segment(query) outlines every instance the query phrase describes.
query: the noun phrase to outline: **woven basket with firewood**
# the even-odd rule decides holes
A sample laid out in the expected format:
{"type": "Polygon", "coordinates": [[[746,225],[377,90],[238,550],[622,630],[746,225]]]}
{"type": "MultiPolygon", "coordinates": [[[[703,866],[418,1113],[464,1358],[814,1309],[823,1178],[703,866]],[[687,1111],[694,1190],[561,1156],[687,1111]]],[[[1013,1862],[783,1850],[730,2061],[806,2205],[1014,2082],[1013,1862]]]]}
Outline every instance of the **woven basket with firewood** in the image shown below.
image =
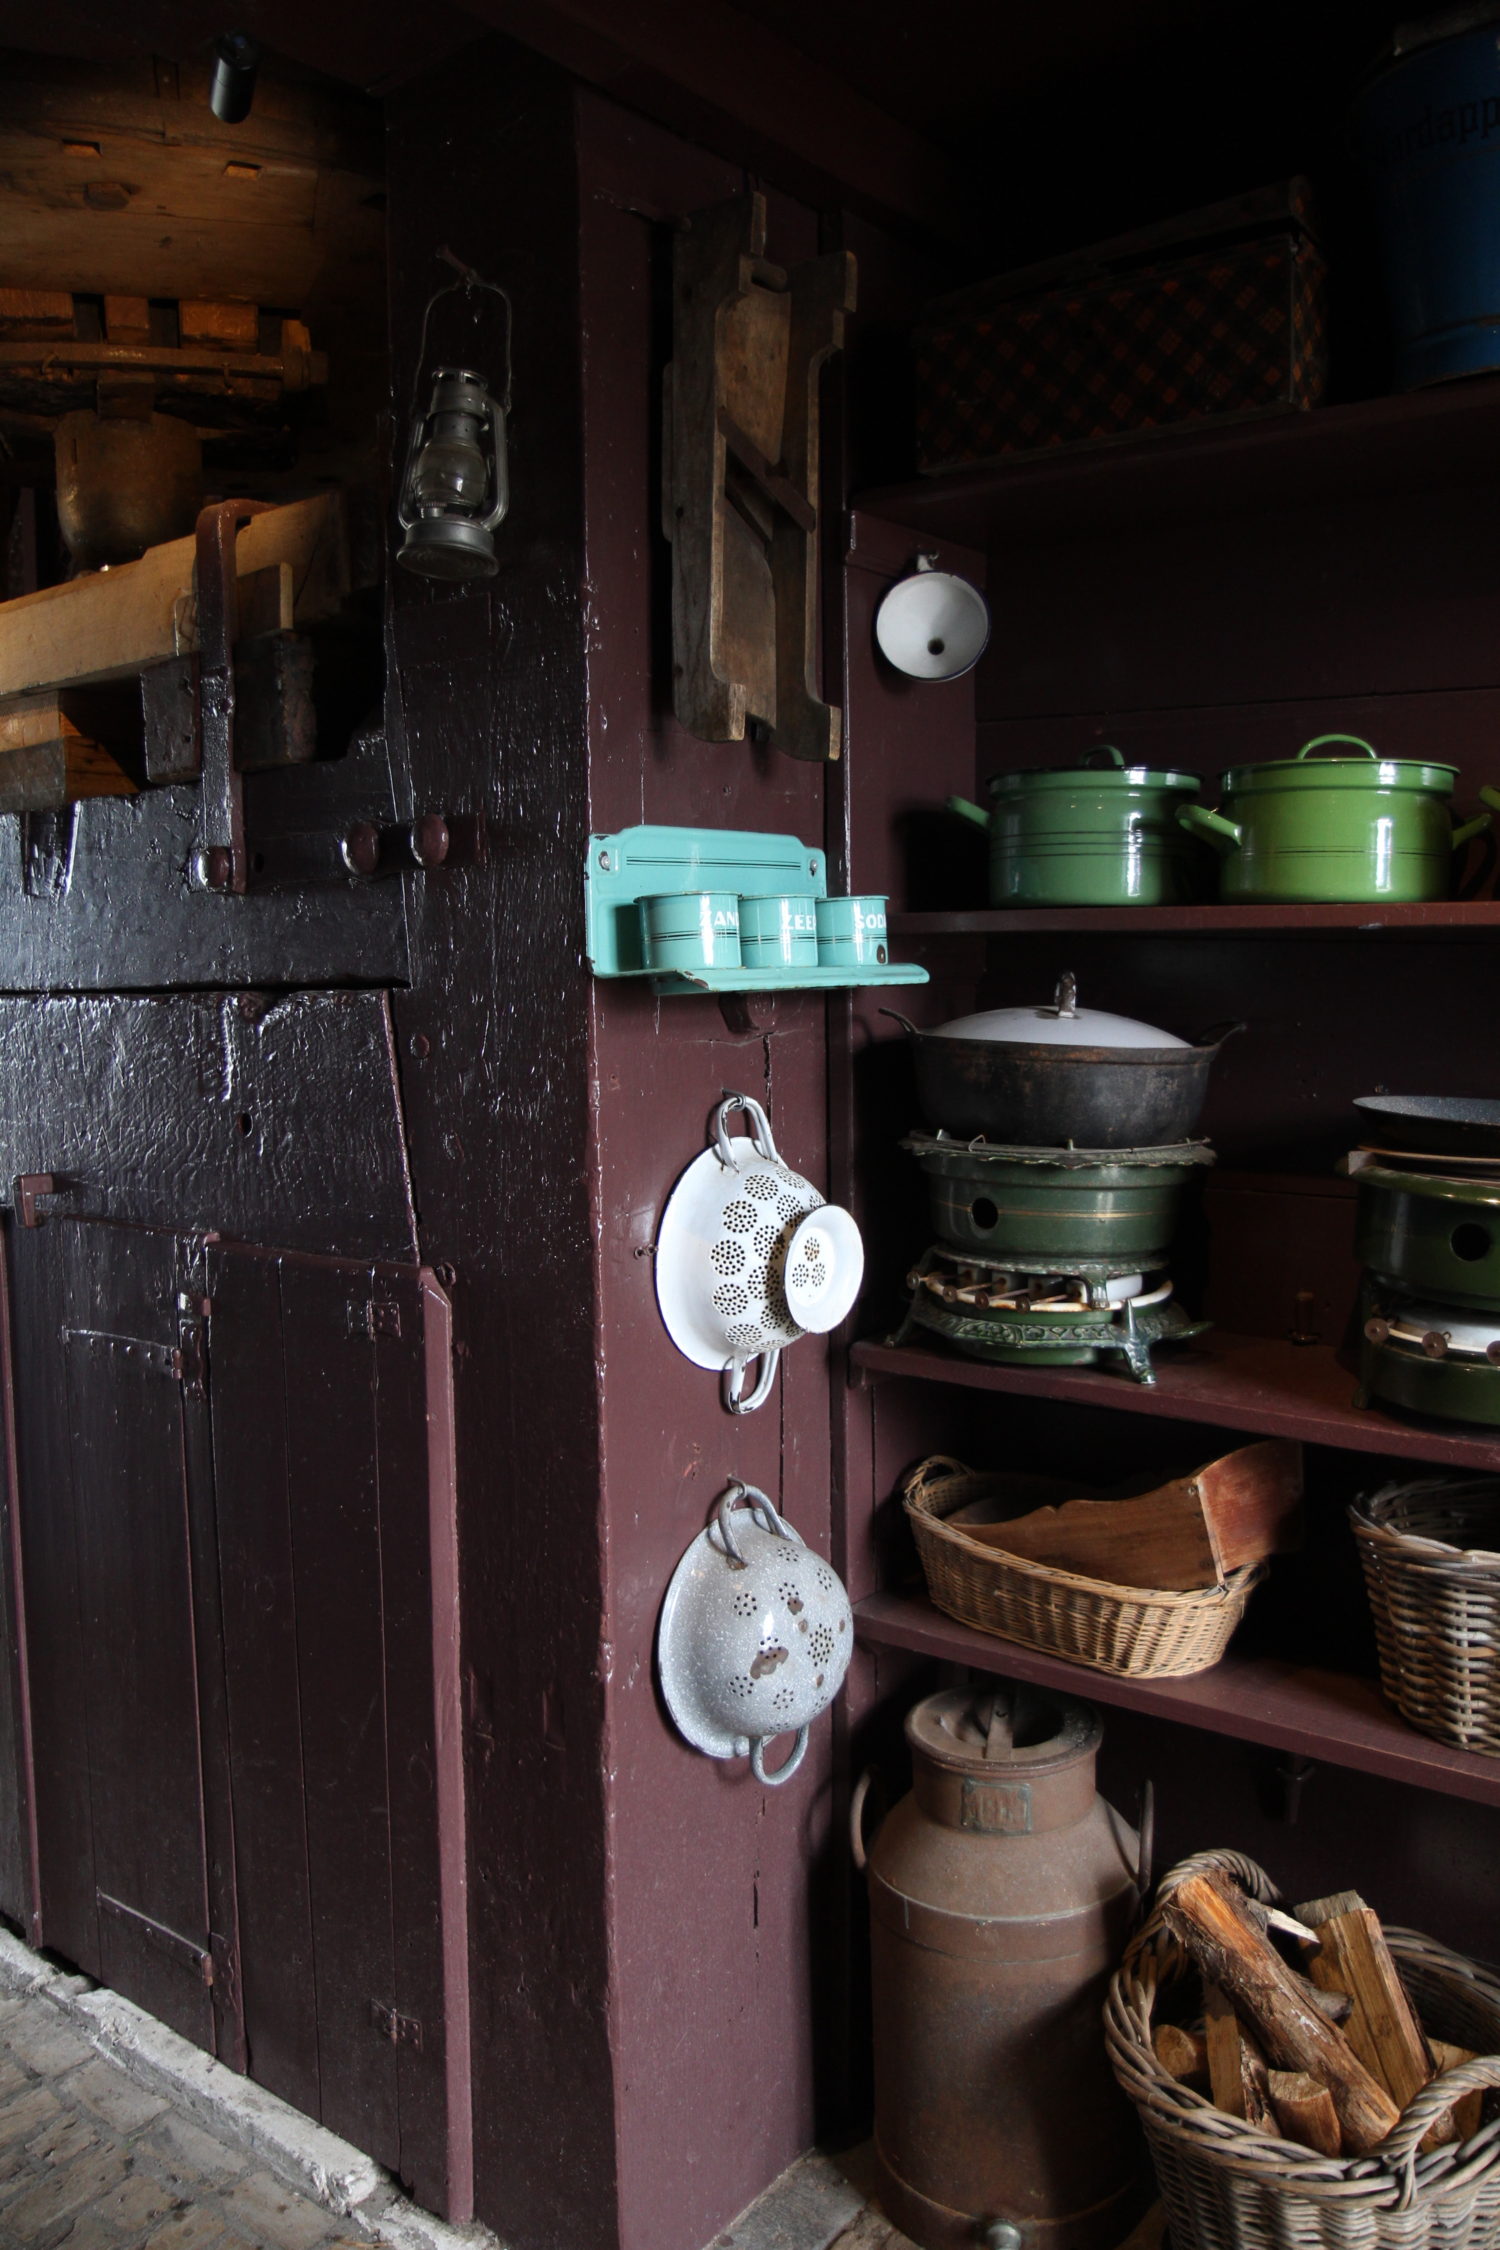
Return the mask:
{"type": "Polygon", "coordinates": [[[1105,2034],[1115,2074],[1137,2110],[1150,2147],[1176,2250],[1489,2250],[1500,2238],[1500,2113],[1487,2095],[1500,2085],[1500,1981],[1417,1933],[1382,1927],[1355,1893],[1342,1893],[1284,1913],[1272,1882],[1254,1862],[1228,1850],[1184,1860],[1161,1881],[1154,1906],[1110,1983],[1105,2034]]]}

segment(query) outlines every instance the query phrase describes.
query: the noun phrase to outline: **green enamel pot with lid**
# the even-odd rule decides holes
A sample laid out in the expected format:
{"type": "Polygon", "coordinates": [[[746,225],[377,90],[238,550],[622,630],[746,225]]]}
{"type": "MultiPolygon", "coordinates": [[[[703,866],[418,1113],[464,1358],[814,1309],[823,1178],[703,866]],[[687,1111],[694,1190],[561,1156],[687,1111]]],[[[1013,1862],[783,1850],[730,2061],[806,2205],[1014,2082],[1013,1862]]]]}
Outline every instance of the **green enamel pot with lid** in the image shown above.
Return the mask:
{"type": "Polygon", "coordinates": [[[948,809],[988,830],[990,840],[989,899],[997,907],[1175,904],[1191,901],[1206,890],[1204,855],[1176,821],[1179,808],[1197,795],[1200,785],[1197,775],[1128,764],[1116,745],[1098,745],[1078,766],[994,774],[987,785],[993,803],[988,813],[961,796],[947,799],[948,809]]]}
{"type": "Polygon", "coordinates": [[[1185,804],[1176,815],[1184,830],[1212,844],[1221,855],[1220,892],[1223,899],[1247,903],[1396,903],[1445,898],[1452,892],[1454,852],[1491,825],[1488,811],[1455,827],[1448,806],[1457,775],[1454,766],[1423,760],[1386,760],[1363,738],[1333,733],[1309,740],[1295,758],[1233,768],[1222,775],[1223,811],[1185,804]],[[1311,754],[1330,745],[1347,745],[1358,755],[1314,759],[1311,754]]]}

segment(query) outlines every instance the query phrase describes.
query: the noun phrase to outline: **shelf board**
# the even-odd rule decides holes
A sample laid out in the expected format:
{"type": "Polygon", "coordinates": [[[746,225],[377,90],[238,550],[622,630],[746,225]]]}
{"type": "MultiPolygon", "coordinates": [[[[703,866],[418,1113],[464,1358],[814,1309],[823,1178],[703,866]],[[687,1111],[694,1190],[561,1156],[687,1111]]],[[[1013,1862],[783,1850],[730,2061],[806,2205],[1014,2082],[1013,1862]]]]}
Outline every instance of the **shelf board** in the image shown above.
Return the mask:
{"type": "Polygon", "coordinates": [[[1155,1359],[1157,1381],[1149,1387],[1110,1369],[997,1365],[919,1346],[866,1341],[854,1344],[850,1359],[863,1377],[898,1377],[1045,1398],[1300,1440],[1307,1443],[1494,1472],[1500,1471],[1500,1431],[1403,1419],[1378,1408],[1358,1409],[1351,1402],[1355,1381],[1328,1346],[1298,1346],[1279,1339],[1241,1336],[1217,1327],[1190,1345],[1160,1350],[1155,1359]]]}
{"type": "Polygon", "coordinates": [[[982,468],[966,469],[862,492],[854,499],[857,510],[923,536],[979,548],[1027,534],[1051,539],[1136,522],[1321,506],[1343,497],[1369,497],[1377,473],[1381,497],[1403,485],[1480,481],[1500,475],[1500,377],[1484,377],[1401,396],[1241,419],[1207,419],[1112,440],[1049,448],[982,468]]]}
{"type": "Polygon", "coordinates": [[[912,938],[971,937],[1060,933],[1072,936],[1190,934],[1198,935],[1297,936],[1321,932],[1364,938],[1370,936],[1452,938],[1500,931],[1500,900],[1428,901],[1380,906],[1365,904],[1203,904],[1151,907],[1100,907],[985,909],[936,912],[892,912],[890,932],[912,938]]]}
{"type": "Polygon", "coordinates": [[[1229,1654],[1213,1669],[1188,1678],[1152,1680],[1120,1678],[1028,1649],[956,1622],[924,1598],[880,1594],[855,1605],[856,1634],[865,1645],[893,1647],[1051,1687],[1094,1700],[1481,1803],[1500,1805],[1500,1758],[1452,1749],[1413,1730],[1384,1702],[1374,1682],[1264,1657],[1229,1654]]]}

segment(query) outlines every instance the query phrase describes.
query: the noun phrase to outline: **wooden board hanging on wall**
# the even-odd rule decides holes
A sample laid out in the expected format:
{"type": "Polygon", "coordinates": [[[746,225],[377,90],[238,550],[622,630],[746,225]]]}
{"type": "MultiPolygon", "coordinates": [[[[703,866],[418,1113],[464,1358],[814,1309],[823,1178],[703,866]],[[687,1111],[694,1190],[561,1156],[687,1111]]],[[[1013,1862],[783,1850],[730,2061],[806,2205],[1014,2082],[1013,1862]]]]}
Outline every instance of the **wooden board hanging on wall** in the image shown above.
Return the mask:
{"type": "Polygon", "coordinates": [[[674,252],[674,357],[665,384],[664,520],[673,548],[673,685],[676,716],[706,741],[742,741],[755,721],[775,746],[796,757],[825,761],[841,754],[841,714],[817,693],[818,375],[825,359],[843,343],[844,319],[855,302],[855,260],[842,251],[783,270],[766,262],[766,200],[757,193],[730,199],[689,219],[674,252]]]}

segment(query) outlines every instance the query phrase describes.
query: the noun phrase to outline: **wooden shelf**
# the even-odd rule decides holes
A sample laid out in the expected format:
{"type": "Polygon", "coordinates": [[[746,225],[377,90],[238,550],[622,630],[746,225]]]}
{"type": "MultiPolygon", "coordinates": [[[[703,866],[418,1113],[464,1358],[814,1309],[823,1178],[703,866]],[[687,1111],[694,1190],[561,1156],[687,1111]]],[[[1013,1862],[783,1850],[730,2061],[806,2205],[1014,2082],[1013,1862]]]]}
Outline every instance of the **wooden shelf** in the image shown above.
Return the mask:
{"type": "Polygon", "coordinates": [[[983,909],[935,912],[892,912],[890,932],[913,938],[974,937],[1059,933],[1071,936],[1190,934],[1300,937],[1314,932],[1354,937],[1454,938],[1500,932],[1500,900],[1477,900],[1373,906],[1368,904],[1264,905],[1202,904],[1166,907],[1098,907],[1027,909],[983,909]]]}
{"type": "Polygon", "coordinates": [[[1319,506],[1431,483],[1481,481],[1500,476],[1500,378],[1485,377],[1398,397],[1237,420],[1201,421],[1125,438],[1048,449],[994,465],[861,492],[856,509],[931,539],[945,539],[979,549],[1024,535],[1053,539],[1132,523],[1319,506]]]}
{"type": "Polygon", "coordinates": [[[1216,1328],[1187,1346],[1161,1349],[1155,1360],[1157,1382],[1148,1387],[1111,1368],[1001,1366],[934,1349],[869,1341],[854,1344],[850,1359],[863,1378],[897,1377],[1064,1401],[1260,1434],[1296,1438],[1307,1443],[1500,1473],[1500,1431],[1403,1419],[1378,1408],[1363,1410],[1351,1405],[1354,1379],[1327,1346],[1298,1346],[1277,1339],[1241,1336],[1216,1328]]]}
{"type": "Polygon", "coordinates": [[[881,1594],[864,1600],[855,1608],[856,1632],[865,1645],[894,1647],[1052,1687],[1093,1700],[1481,1803],[1500,1805],[1500,1759],[1449,1748],[1409,1728],[1383,1700],[1374,1682],[1264,1657],[1229,1654],[1212,1670],[1181,1680],[1122,1679],[1034,1651],[959,1624],[924,1598],[881,1594]]]}

